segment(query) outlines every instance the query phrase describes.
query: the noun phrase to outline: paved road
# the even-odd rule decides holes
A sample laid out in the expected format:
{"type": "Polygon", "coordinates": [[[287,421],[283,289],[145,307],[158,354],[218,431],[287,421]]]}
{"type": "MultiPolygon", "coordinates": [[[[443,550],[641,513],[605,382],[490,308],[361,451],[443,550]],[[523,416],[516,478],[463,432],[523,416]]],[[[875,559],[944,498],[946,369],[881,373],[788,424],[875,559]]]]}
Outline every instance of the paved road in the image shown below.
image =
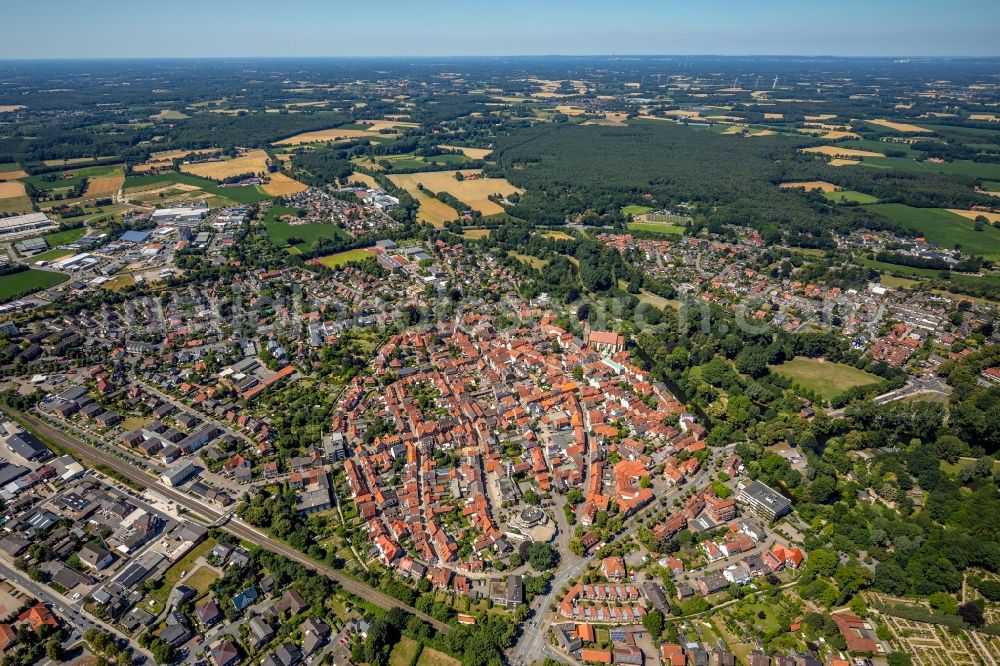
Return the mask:
{"type": "MultiPolygon", "coordinates": [[[[941,377],[929,377],[925,378],[912,378],[902,387],[871,398],[875,404],[882,404],[911,397],[923,393],[937,393],[947,395],[951,394],[951,388],[941,377]]],[[[829,418],[840,418],[846,413],[845,407],[828,412],[829,418]]]]}
{"type": "MultiPolygon", "coordinates": [[[[0,563],[0,573],[17,587],[21,588],[34,598],[49,605],[56,614],[70,620],[71,634],[69,644],[82,639],[83,633],[87,630],[93,628],[110,633],[120,639],[128,640],[127,636],[113,627],[101,621],[83,609],[82,600],[71,601],[47,586],[36,583],[22,573],[9,567],[4,563],[0,563]]],[[[130,641],[134,650],[152,660],[152,655],[137,644],[130,641]]]]}
{"type": "MultiPolygon", "coordinates": [[[[20,419],[44,437],[95,462],[105,465],[124,477],[147,488],[154,488],[156,492],[179,505],[214,522],[220,519],[224,513],[204,505],[188,495],[161,484],[158,480],[116,457],[98,448],[69,436],[32,415],[10,410],[20,419]]],[[[288,558],[339,583],[345,590],[384,608],[399,607],[419,617],[443,633],[451,630],[449,626],[339,571],[327,566],[284,544],[271,538],[264,533],[234,518],[221,527],[240,538],[288,558]]]]}

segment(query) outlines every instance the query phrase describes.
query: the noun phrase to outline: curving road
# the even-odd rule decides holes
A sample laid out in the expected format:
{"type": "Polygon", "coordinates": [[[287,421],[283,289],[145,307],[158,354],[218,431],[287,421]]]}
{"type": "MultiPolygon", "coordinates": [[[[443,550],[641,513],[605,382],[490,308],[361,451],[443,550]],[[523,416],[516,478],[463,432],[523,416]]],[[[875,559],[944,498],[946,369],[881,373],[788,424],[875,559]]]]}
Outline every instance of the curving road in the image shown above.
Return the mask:
{"type": "MultiPolygon", "coordinates": [[[[156,492],[188,510],[203,516],[213,523],[223,518],[225,513],[204,505],[188,495],[163,484],[157,479],[114,456],[98,448],[69,436],[31,414],[10,410],[10,414],[28,425],[43,437],[94,462],[105,465],[124,477],[147,488],[154,488],[156,492]]],[[[418,617],[432,625],[436,630],[447,633],[451,627],[358,580],[315,560],[237,519],[233,518],[220,527],[242,539],[279,554],[335,581],[348,592],[384,608],[398,607],[418,617]]]]}

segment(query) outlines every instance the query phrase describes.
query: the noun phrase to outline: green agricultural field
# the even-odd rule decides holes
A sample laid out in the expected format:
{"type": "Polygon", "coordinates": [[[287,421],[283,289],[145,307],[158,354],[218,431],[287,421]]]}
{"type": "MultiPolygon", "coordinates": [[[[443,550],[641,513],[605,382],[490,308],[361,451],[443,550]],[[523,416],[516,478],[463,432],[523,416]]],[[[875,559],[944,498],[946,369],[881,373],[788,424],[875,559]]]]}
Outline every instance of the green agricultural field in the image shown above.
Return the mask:
{"type": "Polygon", "coordinates": [[[86,230],[83,226],[79,228],[71,229],[54,232],[42,236],[50,248],[54,248],[64,244],[72,243],[85,235],[86,230]]]}
{"type": "Polygon", "coordinates": [[[1000,194],[1000,182],[992,181],[982,181],[982,189],[986,191],[1000,194]]]}
{"type": "MultiPolygon", "coordinates": [[[[847,140],[845,141],[839,141],[834,144],[838,147],[859,150],[863,150],[884,153],[887,151],[896,151],[905,153],[908,158],[916,157],[923,154],[913,149],[909,144],[887,142],[872,140],[847,140]]],[[[926,138],[923,140],[931,140],[926,138]]]]}
{"type": "Polygon", "coordinates": [[[32,211],[32,202],[30,198],[26,196],[11,197],[0,198],[0,213],[19,214],[27,213],[32,211]]]}
{"type": "Polygon", "coordinates": [[[842,190],[844,191],[826,192],[822,193],[824,197],[833,202],[838,203],[854,202],[860,204],[870,204],[877,203],[878,199],[871,195],[865,193],[849,190],[842,190]]]}
{"type": "Polygon", "coordinates": [[[322,257],[317,259],[318,262],[329,268],[337,268],[352,262],[361,262],[374,256],[365,250],[361,249],[354,249],[322,257]]]}
{"type": "Polygon", "coordinates": [[[621,208],[621,213],[627,215],[639,215],[643,214],[648,213],[655,210],[651,207],[641,205],[637,205],[633,204],[621,208]]]}
{"type": "Polygon", "coordinates": [[[251,186],[224,188],[210,180],[187,174],[172,172],[158,174],[126,177],[124,186],[126,190],[133,188],[148,188],[152,186],[180,183],[195,186],[208,193],[239,203],[247,204],[271,199],[269,195],[255,187],[251,186]]]}
{"type": "Polygon", "coordinates": [[[653,223],[634,222],[626,224],[628,229],[634,231],[643,231],[656,234],[675,235],[680,235],[684,233],[685,228],[681,226],[665,224],[653,223]]]}
{"type": "Polygon", "coordinates": [[[69,276],[61,273],[35,269],[29,270],[7,275],[0,276],[0,302],[5,302],[33,292],[55,286],[68,280],[69,276]]]}
{"type": "Polygon", "coordinates": [[[902,157],[898,158],[890,157],[869,158],[862,158],[860,165],[866,167],[916,172],[953,174],[985,179],[1000,180],[1000,164],[990,163],[980,163],[969,160],[955,160],[951,162],[937,163],[926,161],[919,162],[913,159],[902,157]]]}
{"type": "Polygon", "coordinates": [[[831,400],[845,391],[854,387],[877,383],[882,380],[877,376],[844,364],[832,363],[819,359],[797,358],[775,366],[770,366],[771,371],[787,378],[794,384],[817,394],[826,400],[831,400]]]}
{"type": "Polygon", "coordinates": [[[66,169],[62,172],[55,172],[33,176],[23,180],[23,182],[29,183],[42,190],[53,190],[72,187],[76,185],[84,178],[92,179],[98,177],[120,175],[123,171],[120,165],[89,167],[76,169],[72,168],[66,169]],[[64,175],[68,173],[73,175],[67,179],[64,175]]]}
{"type": "Polygon", "coordinates": [[[900,204],[874,204],[866,207],[870,211],[886,216],[906,228],[914,229],[920,233],[930,242],[944,248],[959,246],[966,252],[994,259],[1000,258],[1000,228],[986,224],[982,231],[975,231],[975,222],[942,209],[922,208],[915,208],[900,204]]]}

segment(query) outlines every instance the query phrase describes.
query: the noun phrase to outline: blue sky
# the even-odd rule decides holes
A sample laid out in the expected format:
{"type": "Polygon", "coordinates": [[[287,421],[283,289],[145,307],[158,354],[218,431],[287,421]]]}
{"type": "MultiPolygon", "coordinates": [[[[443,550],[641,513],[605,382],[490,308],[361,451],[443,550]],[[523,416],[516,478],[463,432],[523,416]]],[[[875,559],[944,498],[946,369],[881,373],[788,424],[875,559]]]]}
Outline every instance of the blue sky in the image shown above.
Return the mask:
{"type": "Polygon", "coordinates": [[[715,0],[709,4],[695,0],[493,0],[353,1],[321,0],[173,0],[153,2],[138,0],[45,1],[12,0],[4,3],[4,23],[0,28],[0,58],[264,56],[409,56],[589,54],[850,55],[1000,55],[1000,0],[839,0],[819,3],[815,0],[715,0]]]}

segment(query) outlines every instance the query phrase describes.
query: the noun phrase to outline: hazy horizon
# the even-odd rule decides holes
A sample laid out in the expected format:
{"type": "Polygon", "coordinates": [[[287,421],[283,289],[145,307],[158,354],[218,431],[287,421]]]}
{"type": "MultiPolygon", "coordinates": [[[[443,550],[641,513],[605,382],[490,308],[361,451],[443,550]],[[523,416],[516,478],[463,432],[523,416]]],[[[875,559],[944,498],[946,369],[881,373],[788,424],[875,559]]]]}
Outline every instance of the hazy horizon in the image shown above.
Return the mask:
{"type": "Polygon", "coordinates": [[[439,57],[624,56],[863,57],[999,57],[1000,4],[986,0],[957,0],[948,4],[927,0],[885,0],[877,3],[849,0],[829,8],[788,0],[761,0],[751,3],[724,0],[709,7],[631,0],[613,6],[592,0],[542,3],[512,0],[498,6],[448,0],[419,4],[387,0],[373,7],[354,3],[301,0],[283,8],[260,0],[201,2],[177,0],[170,5],[144,5],[118,0],[100,1],[100,11],[80,12],[77,4],[54,0],[43,7],[22,2],[5,8],[6,33],[0,41],[0,60],[197,58],[429,58],[439,57]]]}

